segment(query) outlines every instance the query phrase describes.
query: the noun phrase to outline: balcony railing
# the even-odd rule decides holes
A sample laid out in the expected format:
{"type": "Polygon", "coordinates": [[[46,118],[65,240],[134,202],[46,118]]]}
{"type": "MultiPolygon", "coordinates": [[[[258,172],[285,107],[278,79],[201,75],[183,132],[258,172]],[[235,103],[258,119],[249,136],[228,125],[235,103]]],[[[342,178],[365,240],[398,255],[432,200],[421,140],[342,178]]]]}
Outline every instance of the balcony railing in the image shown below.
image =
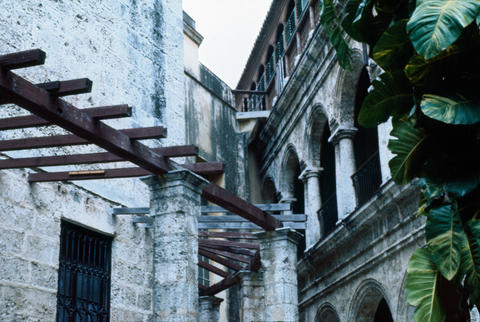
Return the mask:
{"type": "Polygon", "coordinates": [[[357,206],[361,206],[366,202],[377,192],[379,187],[381,183],[381,175],[379,157],[378,150],[372,156],[367,159],[358,169],[356,173],[352,175],[352,178],[356,193],[357,201],[357,206]]]}
{"type": "Polygon", "coordinates": [[[240,104],[239,110],[243,112],[261,111],[266,109],[265,98],[266,92],[261,91],[243,90],[232,90],[232,93],[237,97],[236,101],[241,103],[240,104]]]}
{"type": "Polygon", "coordinates": [[[307,9],[309,0],[298,0],[297,3],[297,7],[296,5],[297,11],[297,17],[300,22],[301,18],[306,10],[307,9]]]}
{"type": "Polygon", "coordinates": [[[286,27],[285,29],[286,33],[285,35],[287,44],[287,48],[294,35],[296,30],[295,10],[292,10],[292,11],[286,23],[286,27]]]}
{"type": "Polygon", "coordinates": [[[323,235],[325,236],[334,230],[338,219],[337,201],[336,194],[334,193],[324,201],[322,199],[322,208],[318,212],[319,222],[323,223],[323,235]]]}

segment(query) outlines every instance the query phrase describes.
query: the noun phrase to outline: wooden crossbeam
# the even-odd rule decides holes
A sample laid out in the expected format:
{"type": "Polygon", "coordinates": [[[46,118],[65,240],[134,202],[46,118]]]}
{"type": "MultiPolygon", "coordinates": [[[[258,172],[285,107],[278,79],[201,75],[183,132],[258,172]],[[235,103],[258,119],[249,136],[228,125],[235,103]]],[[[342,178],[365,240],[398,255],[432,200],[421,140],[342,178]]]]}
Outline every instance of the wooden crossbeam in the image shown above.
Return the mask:
{"type": "Polygon", "coordinates": [[[251,271],[255,272],[259,270],[261,266],[261,263],[260,250],[257,250],[257,251],[250,261],[248,269],[251,271]]]}
{"type": "Polygon", "coordinates": [[[198,162],[200,163],[186,164],[180,165],[183,167],[196,173],[203,175],[215,175],[224,173],[224,164],[220,162],[198,162]]]}
{"type": "MultiPolygon", "coordinates": [[[[231,215],[219,215],[221,216],[204,215],[200,216],[199,221],[203,223],[214,222],[249,222],[241,216],[229,214],[231,215]]],[[[282,222],[306,222],[306,215],[302,214],[282,215],[275,215],[274,213],[273,217],[282,222]]]]}
{"type": "Polygon", "coordinates": [[[202,247],[210,249],[215,249],[231,253],[232,254],[236,254],[248,256],[252,256],[254,255],[254,251],[241,248],[232,247],[230,246],[218,245],[206,244],[202,244],[199,239],[199,245],[202,247]]]}
{"type": "Polygon", "coordinates": [[[244,268],[242,266],[235,263],[226,259],[226,258],[220,256],[212,252],[202,248],[199,248],[198,253],[199,251],[199,255],[203,256],[224,266],[237,271],[241,270],[244,268]]]}
{"type": "Polygon", "coordinates": [[[128,135],[94,119],[71,104],[59,98],[54,97],[49,93],[10,71],[12,64],[4,63],[0,65],[0,97],[9,100],[36,115],[51,122],[51,123],[59,126],[86,140],[135,164],[156,174],[163,174],[171,169],[164,157],[154,152],[149,148],[143,144],[137,141],[132,141],[128,135]]]}
{"type": "Polygon", "coordinates": [[[231,193],[217,185],[211,182],[207,187],[203,189],[202,196],[206,199],[228,210],[237,214],[263,228],[267,230],[274,230],[283,226],[281,222],[277,220],[272,216],[264,212],[258,208],[231,193]]]}
{"type": "Polygon", "coordinates": [[[52,95],[58,97],[88,93],[90,93],[92,88],[93,83],[90,79],[86,78],[77,79],[64,81],[57,81],[38,84],[36,86],[46,90],[52,95]]]}
{"type": "MultiPolygon", "coordinates": [[[[198,235],[201,237],[225,238],[234,239],[247,239],[256,240],[259,238],[254,234],[246,232],[217,232],[203,231],[199,231],[198,235]]],[[[117,209],[123,209],[121,208],[114,208],[117,209]]]]}
{"type": "MultiPolygon", "coordinates": [[[[106,106],[82,109],[82,111],[86,113],[91,117],[98,120],[118,118],[126,117],[130,117],[132,113],[132,109],[127,105],[114,105],[112,106],[106,106]]],[[[35,127],[42,126],[46,126],[51,125],[51,123],[35,115],[26,115],[28,116],[23,116],[7,118],[0,119],[0,130],[18,129],[35,127]]]]}
{"type": "MultiPolygon", "coordinates": [[[[0,141],[0,151],[19,150],[45,148],[63,146],[69,146],[90,144],[90,141],[74,135],[59,135],[55,136],[48,136],[16,139],[0,141]]],[[[137,128],[120,130],[119,132],[127,135],[132,140],[137,140],[159,138],[164,138],[166,134],[166,131],[164,127],[159,126],[157,127],[137,128]]]]}
{"type": "MultiPolygon", "coordinates": [[[[151,175],[153,174],[149,171],[139,167],[124,167],[126,168],[104,169],[98,170],[72,171],[52,172],[30,173],[28,179],[29,182],[45,182],[60,181],[81,180],[104,179],[110,179],[123,178],[138,177],[151,175]]],[[[208,169],[205,173],[202,166],[197,169],[196,164],[187,164],[181,165],[200,175],[211,174],[208,169]]]]}
{"type": "Polygon", "coordinates": [[[227,277],[229,274],[226,272],[215,266],[200,260],[198,262],[198,266],[202,267],[211,272],[222,277],[227,277]]]}
{"type": "Polygon", "coordinates": [[[5,69],[10,70],[29,67],[40,65],[44,64],[46,56],[46,53],[39,49],[34,49],[32,50],[25,51],[4,55],[0,56],[0,65],[5,69]]]}
{"type": "Polygon", "coordinates": [[[218,249],[206,247],[200,245],[199,248],[210,252],[214,254],[240,262],[244,263],[249,264],[251,259],[249,257],[243,256],[228,252],[229,251],[223,251],[218,249]]]}
{"type": "Polygon", "coordinates": [[[203,285],[199,283],[198,285],[200,293],[202,291],[204,291],[208,289],[208,287],[203,285]]]}
{"type": "MultiPolygon", "coordinates": [[[[207,229],[205,230],[214,229],[237,230],[260,230],[263,228],[259,226],[250,222],[199,222],[198,227],[200,229],[207,229]]],[[[304,222],[282,222],[283,226],[298,230],[304,230],[306,226],[304,222]]]]}
{"type": "Polygon", "coordinates": [[[201,297],[202,296],[212,296],[238,283],[238,278],[230,275],[219,282],[211,286],[206,289],[200,289],[199,293],[201,297]]]}
{"type": "MultiPolygon", "coordinates": [[[[124,159],[112,153],[106,152],[98,152],[100,153],[95,153],[71,155],[36,157],[10,159],[0,160],[0,169],[28,168],[65,165],[91,164],[98,163],[104,163],[124,161],[124,159]]],[[[189,156],[191,151],[190,146],[177,146],[179,147],[157,148],[153,148],[152,150],[165,156],[189,156]]],[[[187,165],[191,166],[192,170],[202,170],[206,171],[209,169],[201,169],[201,167],[197,168],[195,166],[187,165]]]]}
{"type": "Polygon", "coordinates": [[[238,242],[231,241],[227,240],[213,239],[199,239],[199,245],[206,246],[206,247],[221,246],[239,248],[243,248],[259,250],[259,245],[254,243],[238,242]]]}
{"type": "MultiPolygon", "coordinates": [[[[287,203],[278,203],[274,204],[254,204],[256,207],[263,211],[275,212],[282,211],[287,211],[291,210],[291,204],[287,203]]],[[[224,208],[219,206],[202,206],[201,211],[203,213],[225,213],[229,211],[224,208]]]]}

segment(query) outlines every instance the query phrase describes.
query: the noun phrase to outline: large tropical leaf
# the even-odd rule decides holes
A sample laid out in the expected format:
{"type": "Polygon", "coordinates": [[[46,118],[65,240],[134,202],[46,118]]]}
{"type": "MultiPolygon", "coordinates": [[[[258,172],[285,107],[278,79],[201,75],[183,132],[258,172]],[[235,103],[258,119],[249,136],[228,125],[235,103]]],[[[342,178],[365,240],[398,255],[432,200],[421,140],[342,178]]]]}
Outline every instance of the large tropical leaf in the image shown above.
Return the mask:
{"type": "Polygon", "coordinates": [[[451,280],[457,273],[460,266],[462,246],[464,243],[465,234],[461,222],[461,220],[455,208],[451,205],[446,205],[429,210],[427,216],[426,231],[427,243],[431,252],[431,258],[440,272],[447,280],[451,280]]]}
{"type": "Polygon", "coordinates": [[[390,116],[397,118],[403,114],[408,112],[414,104],[411,85],[402,71],[392,71],[381,75],[379,80],[372,81],[373,90],[368,94],[363,103],[358,118],[359,124],[365,127],[375,127],[379,124],[387,121],[390,116]]]}
{"type": "Polygon", "coordinates": [[[455,42],[461,34],[464,28],[470,24],[477,16],[480,6],[480,1],[476,0],[430,0],[426,1],[417,2],[417,6],[406,28],[410,34],[410,38],[416,51],[423,56],[427,60],[436,56],[455,42]]]}
{"type": "Polygon", "coordinates": [[[466,97],[460,94],[450,97],[444,97],[437,95],[427,94],[423,96],[421,103],[421,109],[424,114],[431,118],[444,123],[457,125],[459,124],[468,125],[480,122],[480,99],[477,97],[466,97]]]}
{"type": "Polygon", "coordinates": [[[411,54],[412,46],[407,34],[406,29],[407,19],[398,21],[388,29],[385,32],[380,38],[374,47],[372,57],[378,65],[385,70],[396,69],[403,69],[411,54]]]}
{"type": "Polygon", "coordinates": [[[394,158],[390,160],[389,164],[393,180],[399,184],[405,184],[411,180],[415,176],[418,169],[422,164],[424,150],[424,146],[426,139],[425,133],[420,129],[415,128],[407,121],[400,121],[395,123],[390,135],[398,139],[390,139],[388,146],[392,153],[397,154],[394,158]]]}
{"type": "Polygon", "coordinates": [[[467,234],[468,238],[465,237],[462,252],[462,261],[461,265],[462,273],[467,275],[466,276],[464,283],[470,295],[471,301],[480,308],[480,220],[472,220],[467,223],[467,234]]]}
{"type": "Polygon", "coordinates": [[[341,27],[334,4],[332,0],[323,0],[323,9],[321,17],[320,22],[326,31],[331,42],[336,52],[337,59],[340,66],[346,69],[351,70],[351,51],[344,37],[344,33],[341,27]]]}
{"type": "Polygon", "coordinates": [[[425,86],[434,84],[438,79],[441,79],[445,72],[445,68],[463,52],[463,48],[459,46],[453,45],[434,58],[427,60],[421,55],[415,55],[409,60],[405,68],[405,72],[410,81],[417,86],[425,86]]]}
{"type": "Polygon", "coordinates": [[[408,303],[417,307],[415,311],[415,321],[420,322],[443,322],[445,319],[445,314],[443,309],[440,304],[438,294],[438,271],[430,258],[430,254],[428,249],[422,248],[416,250],[410,259],[407,271],[406,290],[408,303]]]}

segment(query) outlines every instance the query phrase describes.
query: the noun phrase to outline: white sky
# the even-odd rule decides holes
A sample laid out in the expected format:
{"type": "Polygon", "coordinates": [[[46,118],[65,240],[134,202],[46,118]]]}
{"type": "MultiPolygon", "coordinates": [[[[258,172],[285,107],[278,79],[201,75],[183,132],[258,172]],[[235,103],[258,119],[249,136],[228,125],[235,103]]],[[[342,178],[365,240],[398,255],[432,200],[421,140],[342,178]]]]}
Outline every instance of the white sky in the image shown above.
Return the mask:
{"type": "Polygon", "coordinates": [[[184,11],[192,17],[196,22],[196,29],[204,38],[200,48],[199,56],[201,62],[211,70],[231,87],[235,88],[237,84],[270,5],[271,0],[183,0],[183,5],[184,11]]]}

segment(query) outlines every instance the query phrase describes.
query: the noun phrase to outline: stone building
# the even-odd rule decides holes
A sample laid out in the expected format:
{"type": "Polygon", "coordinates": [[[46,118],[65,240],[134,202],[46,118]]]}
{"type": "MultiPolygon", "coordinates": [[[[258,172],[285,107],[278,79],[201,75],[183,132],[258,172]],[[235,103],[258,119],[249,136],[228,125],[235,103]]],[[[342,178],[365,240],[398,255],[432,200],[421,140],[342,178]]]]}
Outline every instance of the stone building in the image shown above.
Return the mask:
{"type": "MultiPolygon", "coordinates": [[[[115,128],[163,125],[169,130],[166,138],[147,141],[151,147],[191,144],[198,146],[198,155],[174,159],[180,163],[219,161],[225,165],[224,173],[206,175],[206,179],[255,204],[287,204],[282,216],[306,215],[306,223],[296,232],[290,229],[256,233],[261,263],[259,271],[242,270],[234,274],[235,285],[213,297],[199,297],[196,282],[213,285],[222,279],[197,266],[198,242],[197,218],[204,203],[199,192],[206,181],[190,172],[171,172],[163,180],[137,178],[83,181],[29,183],[28,174],[67,170],[64,166],[0,170],[0,321],[38,321],[67,320],[71,289],[62,282],[72,265],[69,261],[74,249],[89,249],[94,255],[81,257],[97,264],[76,266],[77,271],[97,275],[95,295],[100,296],[79,310],[99,310],[112,321],[178,320],[183,321],[263,321],[267,320],[334,321],[412,321],[413,309],[405,301],[405,279],[407,263],[414,249],[424,244],[424,219],[415,217],[419,194],[415,185],[395,186],[387,166],[391,155],[387,147],[391,126],[388,122],[375,129],[364,129],[355,122],[358,110],[378,69],[368,59],[368,48],[353,42],[353,71],[345,71],[338,66],[334,51],[319,23],[319,0],[273,0],[236,90],[231,89],[197,60],[202,37],[195,29],[195,21],[183,12],[179,0],[153,0],[55,1],[27,0],[0,3],[0,55],[39,47],[49,54],[45,65],[17,71],[35,83],[87,77],[93,81],[92,93],[64,98],[75,106],[88,107],[125,103],[134,107],[132,118],[104,121],[115,128]],[[149,207],[152,213],[188,213],[183,222],[153,220],[153,227],[132,223],[132,216],[112,215],[114,208],[149,207]],[[169,259],[172,252],[182,253],[183,258],[169,259]],[[94,302],[102,303],[101,308],[88,307],[94,302]]],[[[9,151],[1,143],[18,138],[65,134],[62,128],[48,126],[0,132],[1,159],[98,152],[97,146],[85,145],[9,151]]],[[[0,110],[2,119],[26,113],[17,106],[4,104],[0,110]]],[[[98,165],[73,169],[98,169],[98,165]]],[[[228,271],[227,267],[213,263],[217,268],[228,271]]]]}

